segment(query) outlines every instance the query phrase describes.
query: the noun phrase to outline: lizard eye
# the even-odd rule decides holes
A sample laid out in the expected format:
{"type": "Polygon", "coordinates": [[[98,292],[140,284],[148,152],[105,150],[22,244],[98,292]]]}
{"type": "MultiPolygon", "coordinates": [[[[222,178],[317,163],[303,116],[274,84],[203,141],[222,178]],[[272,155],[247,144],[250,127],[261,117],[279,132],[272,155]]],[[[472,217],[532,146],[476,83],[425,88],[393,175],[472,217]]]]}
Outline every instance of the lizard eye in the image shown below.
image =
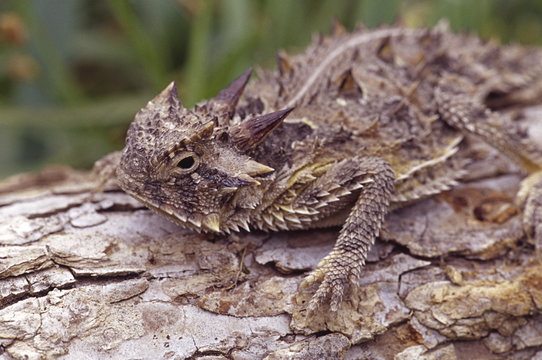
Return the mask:
{"type": "Polygon", "coordinates": [[[195,163],[193,156],[188,156],[184,158],[176,165],[179,167],[179,168],[187,170],[193,167],[195,163]]]}
{"type": "Polygon", "coordinates": [[[176,172],[180,174],[186,174],[191,172],[195,170],[199,164],[199,162],[196,157],[194,153],[185,153],[178,157],[179,160],[175,166],[176,168],[176,172]]]}

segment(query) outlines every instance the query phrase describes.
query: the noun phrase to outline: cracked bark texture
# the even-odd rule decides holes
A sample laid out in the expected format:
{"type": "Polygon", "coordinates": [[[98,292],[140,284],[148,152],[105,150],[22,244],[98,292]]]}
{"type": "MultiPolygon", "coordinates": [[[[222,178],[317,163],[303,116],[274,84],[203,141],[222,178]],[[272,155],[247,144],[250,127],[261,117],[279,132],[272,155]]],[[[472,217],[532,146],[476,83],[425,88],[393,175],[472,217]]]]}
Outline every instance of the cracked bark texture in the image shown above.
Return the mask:
{"type": "MultiPolygon", "coordinates": [[[[336,313],[325,312],[308,323],[299,309],[296,288],[304,277],[332,247],[339,229],[276,233],[242,232],[228,237],[201,235],[182,229],[157,216],[111,184],[99,193],[95,177],[63,167],[51,167],[35,174],[18,175],[0,182],[0,357],[7,359],[85,359],[370,359],[542,359],[542,265],[524,234],[514,200],[521,178],[518,168],[487,146],[471,139],[465,155],[473,159],[468,179],[456,189],[389,213],[381,237],[371,252],[359,286],[336,313]]],[[[536,138],[542,138],[541,107],[524,110],[524,118],[536,138]]]]}

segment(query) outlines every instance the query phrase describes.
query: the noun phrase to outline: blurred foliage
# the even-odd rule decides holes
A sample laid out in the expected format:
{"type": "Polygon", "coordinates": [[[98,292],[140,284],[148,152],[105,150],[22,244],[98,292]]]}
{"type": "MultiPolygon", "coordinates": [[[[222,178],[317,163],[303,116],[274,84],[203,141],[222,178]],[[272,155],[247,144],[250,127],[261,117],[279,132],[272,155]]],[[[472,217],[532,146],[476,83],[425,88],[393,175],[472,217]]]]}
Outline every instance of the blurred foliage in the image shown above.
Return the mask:
{"type": "Polygon", "coordinates": [[[477,33],[484,38],[495,37],[504,42],[514,41],[529,44],[542,44],[542,0],[444,0],[440,1],[422,0],[215,0],[1,0],[0,5],[0,177],[22,171],[34,169],[51,162],[64,163],[83,168],[89,168],[95,160],[108,152],[122,148],[124,133],[134,113],[172,80],[177,80],[183,102],[189,106],[202,99],[212,96],[222,87],[248,67],[256,64],[269,67],[273,66],[276,50],[285,49],[294,52],[304,48],[314,32],[327,32],[334,18],[351,28],[360,21],[370,28],[385,23],[399,22],[408,26],[429,26],[446,17],[454,30],[477,33]]]}

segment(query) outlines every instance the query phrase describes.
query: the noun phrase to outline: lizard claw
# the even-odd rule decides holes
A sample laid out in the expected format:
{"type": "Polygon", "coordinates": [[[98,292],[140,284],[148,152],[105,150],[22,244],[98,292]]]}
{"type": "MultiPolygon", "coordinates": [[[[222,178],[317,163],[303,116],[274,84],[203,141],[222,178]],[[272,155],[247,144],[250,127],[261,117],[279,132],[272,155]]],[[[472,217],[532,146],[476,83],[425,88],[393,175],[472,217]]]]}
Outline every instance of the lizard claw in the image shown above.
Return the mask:
{"type": "Polygon", "coordinates": [[[311,299],[308,308],[309,313],[315,312],[320,307],[327,302],[329,302],[330,310],[334,312],[338,310],[339,306],[343,299],[344,294],[349,284],[349,280],[345,278],[343,274],[330,274],[328,273],[318,288],[318,289],[311,299]]]}
{"type": "Polygon", "coordinates": [[[336,261],[329,262],[325,258],[316,269],[304,279],[300,285],[300,289],[306,288],[316,283],[320,282],[318,288],[310,300],[307,308],[308,314],[313,314],[325,304],[329,304],[330,310],[334,312],[338,310],[340,305],[349,286],[353,284],[352,280],[356,271],[350,264],[342,264],[336,261]]]}

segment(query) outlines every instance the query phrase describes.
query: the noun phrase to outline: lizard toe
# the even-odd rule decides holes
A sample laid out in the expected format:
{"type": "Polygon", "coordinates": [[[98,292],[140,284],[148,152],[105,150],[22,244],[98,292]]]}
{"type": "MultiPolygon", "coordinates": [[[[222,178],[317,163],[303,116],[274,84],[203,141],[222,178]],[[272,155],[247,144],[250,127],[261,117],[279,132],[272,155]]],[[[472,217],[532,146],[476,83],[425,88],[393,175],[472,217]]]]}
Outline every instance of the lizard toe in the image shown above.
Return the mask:
{"type": "Polygon", "coordinates": [[[315,293],[310,300],[308,307],[309,314],[315,312],[327,303],[331,311],[337,311],[344,298],[345,294],[351,283],[352,274],[355,273],[354,269],[346,269],[342,266],[330,266],[326,269],[322,269],[320,273],[323,277],[319,286],[315,293]]]}

